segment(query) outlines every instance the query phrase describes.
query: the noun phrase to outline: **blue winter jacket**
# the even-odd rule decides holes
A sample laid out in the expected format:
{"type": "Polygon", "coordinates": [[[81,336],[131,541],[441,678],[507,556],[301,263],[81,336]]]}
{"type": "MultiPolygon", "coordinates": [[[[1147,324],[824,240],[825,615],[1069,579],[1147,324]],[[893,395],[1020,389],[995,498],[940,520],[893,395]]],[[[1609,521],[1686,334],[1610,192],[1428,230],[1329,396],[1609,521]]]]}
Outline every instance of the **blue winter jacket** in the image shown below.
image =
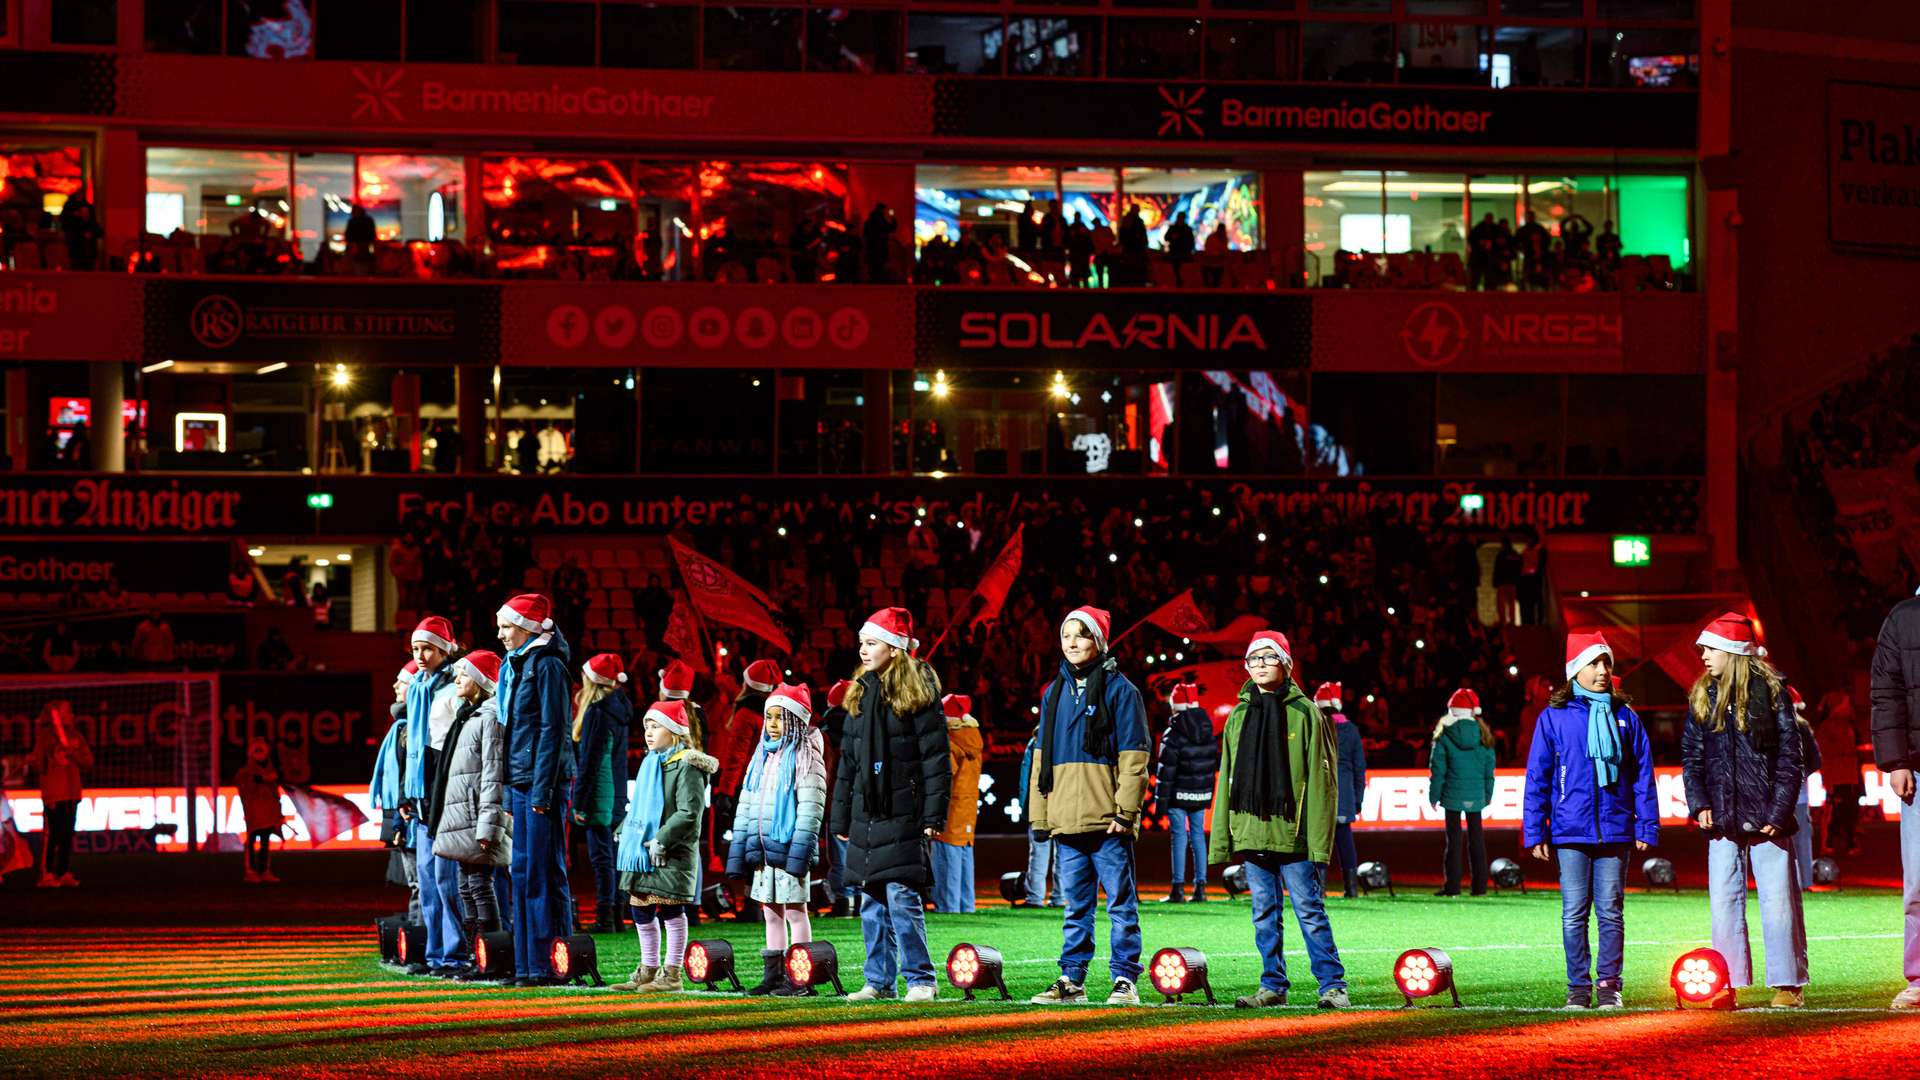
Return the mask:
{"type": "Polygon", "coordinates": [[[508,731],[508,784],[530,793],[532,806],[546,812],[564,802],[575,767],[570,730],[572,717],[569,651],[563,635],[556,629],[545,634],[547,640],[517,657],[502,661],[514,665],[513,701],[500,704],[508,731]]]}
{"type": "Polygon", "coordinates": [[[1528,848],[1540,844],[1607,844],[1640,841],[1650,844],[1658,843],[1659,813],[1649,741],[1641,721],[1628,705],[1618,705],[1616,715],[1623,754],[1616,782],[1600,788],[1587,748],[1588,707],[1577,699],[1564,706],[1546,708],[1539,714],[1529,755],[1524,795],[1523,842],[1528,848]]]}
{"type": "Polygon", "coordinates": [[[578,810],[588,806],[595,793],[591,790],[598,780],[598,771],[587,764],[597,762],[611,741],[612,779],[610,825],[618,825],[623,821],[627,803],[630,774],[629,760],[632,701],[624,687],[619,687],[589,707],[584,718],[577,773],[572,790],[572,806],[578,810]]]}
{"type": "Polygon", "coordinates": [[[1357,725],[1336,712],[1329,717],[1334,722],[1337,744],[1338,790],[1337,822],[1348,823],[1356,821],[1364,804],[1367,769],[1363,737],[1357,725]]]}

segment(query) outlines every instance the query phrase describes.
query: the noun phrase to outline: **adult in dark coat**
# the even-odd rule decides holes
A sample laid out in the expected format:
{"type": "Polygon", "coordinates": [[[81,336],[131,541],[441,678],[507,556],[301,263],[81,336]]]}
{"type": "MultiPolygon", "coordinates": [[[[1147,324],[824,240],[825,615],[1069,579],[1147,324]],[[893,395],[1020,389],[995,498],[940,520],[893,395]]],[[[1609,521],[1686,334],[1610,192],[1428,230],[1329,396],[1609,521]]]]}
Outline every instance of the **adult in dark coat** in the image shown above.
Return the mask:
{"type": "Polygon", "coordinates": [[[1899,839],[1903,865],[1904,975],[1909,984],[1892,1001],[1893,1008],[1920,1009],[1920,805],[1916,805],[1915,771],[1920,769],[1920,597],[1902,601],[1891,610],[1880,631],[1871,668],[1871,725],[1874,759],[1895,796],[1902,802],[1899,839]]]}
{"type": "Polygon", "coordinates": [[[515,979],[523,986],[555,985],[550,958],[552,939],[572,933],[572,906],[567,873],[565,834],[570,780],[575,769],[569,730],[572,694],[568,644],[551,619],[551,600],[536,593],[512,597],[496,614],[501,643],[505,648],[497,695],[499,719],[508,731],[508,800],[513,828],[512,876],[515,979]]]}

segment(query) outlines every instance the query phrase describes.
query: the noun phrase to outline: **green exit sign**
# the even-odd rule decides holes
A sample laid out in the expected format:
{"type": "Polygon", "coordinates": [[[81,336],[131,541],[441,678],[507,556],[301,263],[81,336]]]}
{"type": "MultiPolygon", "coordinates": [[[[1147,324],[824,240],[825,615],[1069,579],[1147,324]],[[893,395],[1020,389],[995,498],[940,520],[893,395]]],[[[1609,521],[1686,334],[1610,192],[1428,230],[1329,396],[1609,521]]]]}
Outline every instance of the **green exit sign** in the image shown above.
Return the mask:
{"type": "Polygon", "coordinates": [[[1460,509],[1464,512],[1478,512],[1483,510],[1485,505],[1485,496],[1480,493],[1469,492],[1461,495],[1459,502],[1460,509]]]}
{"type": "Polygon", "coordinates": [[[1615,566],[1634,567],[1650,565],[1651,560],[1651,543],[1649,535],[1617,535],[1612,538],[1612,561],[1615,566]]]}
{"type": "Polygon", "coordinates": [[[329,493],[309,493],[306,498],[307,506],[311,509],[317,510],[330,509],[334,504],[333,496],[329,493]]]}

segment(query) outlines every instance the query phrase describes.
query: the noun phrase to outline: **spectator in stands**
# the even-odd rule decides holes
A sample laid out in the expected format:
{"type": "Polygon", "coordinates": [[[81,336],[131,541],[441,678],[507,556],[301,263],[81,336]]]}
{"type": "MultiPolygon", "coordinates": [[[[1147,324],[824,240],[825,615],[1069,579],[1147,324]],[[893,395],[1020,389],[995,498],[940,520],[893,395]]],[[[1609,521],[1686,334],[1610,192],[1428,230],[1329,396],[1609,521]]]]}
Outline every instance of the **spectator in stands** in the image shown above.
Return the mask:
{"type": "Polygon", "coordinates": [[[176,661],[176,647],[172,626],[158,609],[149,609],[135,629],[130,648],[130,654],[137,670],[150,671],[162,671],[174,668],[176,661]]]}
{"type": "Polygon", "coordinates": [[[1188,284],[1184,279],[1185,267],[1192,262],[1196,248],[1196,239],[1186,211],[1182,211],[1168,227],[1163,236],[1163,244],[1168,260],[1172,267],[1176,286],[1184,286],[1188,284]]]}
{"type": "Polygon", "coordinates": [[[1492,575],[1496,596],[1496,606],[1500,622],[1506,626],[1520,625],[1519,589],[1523,566],[1523,561],[1518,538],[1510,536],[1502,539],[1494,558],[1492,575]]]}
{"type": "Polygon", "coordinates": [[[1860,738],[1855,728],[1856,714],[1849,695],[1842,691],[1831,691],[1819,703],[1819,723],[1815,730],[1824,785],[1829,793],[1821,812],[1822,851],[1828,855],[1847,856],[1858,853],[1857,828],[1861,777],[1858,750],[1860,738]]]}
{"type": "Polygon", "coordinates": [[[1357,877],[1358,857],[1352,828],[1364,806],[1367,762],[1363,736],[1358,727],[1342,712],[1344,687],[1338,683],[1324,683],[1315,690],[1314,703],[1324,718],[1334,725],[1339,789],[1335,831],[1335,848],[1343,871],[1343,897],[1357,897],[1357,877]]]}
{"type": "Polygon", "coordinates": [[[627,768],[632,706],[625,686],[629,679],[617,654],[599,653],[582,665],[583,682],[577,695],[571,734],[579,764],[572,791],[573,823],[583,829],[596,886],[595,931],[602,933],[618,931],[624,924],[617,886],[614,833],[625,817],[627,797],[627,768]]]}
{"type": "Polygon", "coordinates": [[[59,217],[60,230],[64,238],[70,269],[77,271],[90,271],[96,268],[104,232],[96,219],[93,206],[80,191],[69,196],[63,205],[59,217]]]}
{"type": "Polygon", "coordinates": [[[864,259],[868,280],[873,283],[887,283],[893,280],[890,262],[890,248],[899,227],[898,221],[890,208],[884,203],[877,203],[862,226],[862,239],[864,251],[864,259]]]}
{"type": "Polygon", "coordinates": [[[254,737],[249,744],[247,759],[232,781],[241,800],[247,834],[245,840],[244,883],[276,883],[280,880],[270,869],[271,841],[280,836],[284,818],[281,807],[280,775],[272,760],[272,746],[266,738],[254,737]]]}
{"type": "Polygon", "coordinates": [[[579,564],[578,556],[570,553],[565,558],[561,566],[554,570],[548,584],[553,596],[556,625],[580,632],[584,629],[584,619],[589,606],[589,579],[587,573],[579,564]]]}
{"type": "Polygon", "coordinates": [[[44,819],[40,888],[75,887],[80,883],[70,870],[78,803],[83,796],[83,770],[93,768],[94,756],[90,744],[76,722],[70,701],[56,699],[43,706],[36,720],[33,745],[27,762],[39,779],[44,819]]]}
{"type": "Polygon", "coordinates": [[[792,984],[785,976],[785,950],[812,940],[809,906],[812,883],[810,869],[817,857],[827,795],[824,737],[811,726],[813,700],[806,686],[782,683],[765,697],[764,724],[741,785],[736,814],[730,823],[726,873],[732,879],[749,881],[749,898],[759,905],[765,929],[762,982],[746,990],[749,995],[814,996],[810,987],[792,984]]]}
{"type": "Polygon", "coordinates": [[[564,636],[551,619],[551,600],[541,594],[523,594],[510,598],[496,613],[499,637],[505,647],[499,683],[497,712],[509,735],[509,799],[515,840],[512,853],[514,961],[519,986],[551,986],[554,981],[548,948],[553,938],[571,933],[572,917],[564,841],[568,788],[575,766],[569,739],[570,653],[564,636]]]}
{"type": "Polygon", "coordinates": [[[375,223],[363,205],[355,201],[343,231],[343,239],[350,253],[365,254],[370,252],[377,240],[377,233],[375,223]]]}
{"type": "Polygon", "coordinates": [[[1488,888],[1488,865],[1481,815],[1492,800],[1495,775],[1494,735],[1483,718],[1479,696],[1468,688],[1456,689],[1445,713],[1434,728],[1429,759],[1429,801],[1444,810],[1446,825],[1443,886],[1435,895],[1459,896],[1464,861],[1471,859],[1471,887],[1473,896],[1485,895],[1488,888]],[[1462,818],[1465,822],[1465,845],[1462,836],[1462,818]]]}
{"type": "Polygon", "coordinates": [[[1495,250],[1499,239],[1499,228],[1491,211],[1484,213],[1482,220],[1471,229],[1468,235],[1468,266],[1470,277],[1470,290],[1479,291],[1492,283],[1495,250]]]}
{"type": "Polygon", "coordinates": [[[1204,245],[1203,284],[1210,288],[1219,287],[1223,281],[1226,261],[1230,250],[1230,241],[1225,221],[1221,219],[1207,236],[1204,245]]]}
{"type": "Polygon", "coordinates": [[[1584,268],[1589,264],[1591,257],[1590,245],[1594,234],[1594,228],[1590,221],[1577,211],[1573,211],[1560,223],[1560,231],[1566,260],[1570,265],[1584,268]]]}
{"type": "Polygon", "coordinates": [[[1147,284],[1148,251],[1149,239],[1147,229],[1137,204],[1129,207],[1119,224],[1117,239],[1119,254],[1119,268],[1115,278],[1115,285],[1123,287],[1139,287],[1147,284]]]}
{"type": "Polygon", "coordinates": [[[269,627],[256,651],[255,662],[258,669],[264,671],[289,671],[295,666],[296,656],[295,652],[278,627],[269,627]]]}
{"type": "Polygon", "coordinates": [[[1092,232],[1076,212],[1067,231],[1065,242],[1068,270],[1068,283],[1075,287],[1085,287],[1090,283],[1091,263],[1094,252],[1092,232]]]}
{"type": "Polygon", "coordinates": [[[1192,901],[1206,901],[1207,857],[1206,817],[1213,800],[1219,753],[1210,715],[1201,706],[1197,684],[1180,682],[1169,691],[1170,719],[1161,739],[1155,785],[1155,800],[1168,819],[1172,865],[1171,891],[1163,902],[1178,903],[1186,902],[1185,883],[1193,881],[1192,901]]]}
{"type": "Polygon", "coordinates": [[[94,607],[115,608],[130,606],[134,599],[123,587],[117,575],[110,575],[104,587],[90,598],[94,607]]]}
{"type": "Polygon", "coordinates": [[[1895,1009],[1920,1009],[1920,799],[1916,798],[1915,770],[1920,768],[1920,595],[1895,604],[1881,627],[1871,664],[1871,729],[1874,758],[1893,796],[1902,802],[1899,835],[1903,875],[1904,949],[1902,973],[1908,984],[1891,1002],[1895,1009]]]}
{"type": "Polygon", "coordinates": [[[1104,288],[1109,286],[1117,241],[1113,229],[1106,222],[1093,222],[1090,229],[1093,252],[1092,275],[1097,281],[1098,287],[1104,288]]]}
{"type": "Polygon", "coordinates": [[[975,911],[974,841],[979,809],[979,786],[984,746],[978,721],[972,715],[972,698],[966,694],[948,694],[941,700],[946,722],[952,780],[945,823],[933,844],[933,905],[938,913],[971,913],[975,911]]]}
{"type": "Polygon", "coordinates": [[[657,574],[648,574],[646,586],[635,594],[635,610],[651,641],[662,641],[673,606],[673,598],[664,586],[661,576],[657,574]]]}
{"type": "Polygon", "coordinates": [[[1538,222],[1536,213],[1529,210],[1522,225],[1514,234],[1514,243],[1523,265],[1523,279],[1528,290],[1546,290],[1551,284],[1553,241],[1548,230],[1538,222]]]}
{"type": "Polygon", "coordinates": [[[45,634],[40,652],[42,661],[47,671],[57,674],[62,674],[73,671],[79,663],[80,653],[78,641],[72,634],[66,620],[56,620],[45,634]]]}
{"type": "Polygon", "coordinates": [[[1612,269],[1620,265],[1623,254],[1623,243],[1612,219],[1606,219],[1594,241],[1596,255],[1602,267],[1606,269],[1612,269]]]}
{"type": "MultiPolygon", "coordinates": [[[[507,777],[505,733],[498,722],[492,693],[497,687],[500,657],[489,650],[472,650],[453,664],[456,710],[445,738],[435,787],[433,832],[435,857],[456,863],[464,936],[469,942],[501,928],[500,899],[494,886],[498,871],[508,864],[512,833],[504,798],[507,777]]],[[[467,982],[483,977],[477,966],[458,975],[467,982]]]]}
{"type": "MultiPolygon", "coordinates": [[[[231,565],[227,585],[229,603],[249,605],[255,602],[259,593],[257,576],[254,566],[250,561],[236,556],[231,565]]],[[[109,583],[117,585],[117,580],[109,583]]]]}

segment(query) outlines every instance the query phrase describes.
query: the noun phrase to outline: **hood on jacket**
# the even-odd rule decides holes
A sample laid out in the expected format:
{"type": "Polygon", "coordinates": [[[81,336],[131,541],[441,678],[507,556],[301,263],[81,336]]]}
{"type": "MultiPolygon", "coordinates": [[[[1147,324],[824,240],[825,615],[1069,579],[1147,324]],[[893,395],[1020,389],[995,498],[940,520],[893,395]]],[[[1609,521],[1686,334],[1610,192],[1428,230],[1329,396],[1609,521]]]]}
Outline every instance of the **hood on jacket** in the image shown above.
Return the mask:
{"type": "Polygon", "coordinates": [[[720,765],[718,759],[699,750],[687,747],[679,756],[680,760],[693,767],[710,775],[717,773],[720,765]]]}
{"type": "Polygon", "coordinates": [[[978,720],[970,716],[963,717],[948,717],[945,724],[949,730],[964,728],[979,728],[978,720]]]}
{"type": "Polygon", "coordinates": [[[1435,738],[1446,738],[1460,749],[1469,750],[1477,747],[1482,744],[1479,722],[1461,722],[1467,718],[1451,717],[1443,717],[1441,721],[1441,729],[1435,738]]]}

